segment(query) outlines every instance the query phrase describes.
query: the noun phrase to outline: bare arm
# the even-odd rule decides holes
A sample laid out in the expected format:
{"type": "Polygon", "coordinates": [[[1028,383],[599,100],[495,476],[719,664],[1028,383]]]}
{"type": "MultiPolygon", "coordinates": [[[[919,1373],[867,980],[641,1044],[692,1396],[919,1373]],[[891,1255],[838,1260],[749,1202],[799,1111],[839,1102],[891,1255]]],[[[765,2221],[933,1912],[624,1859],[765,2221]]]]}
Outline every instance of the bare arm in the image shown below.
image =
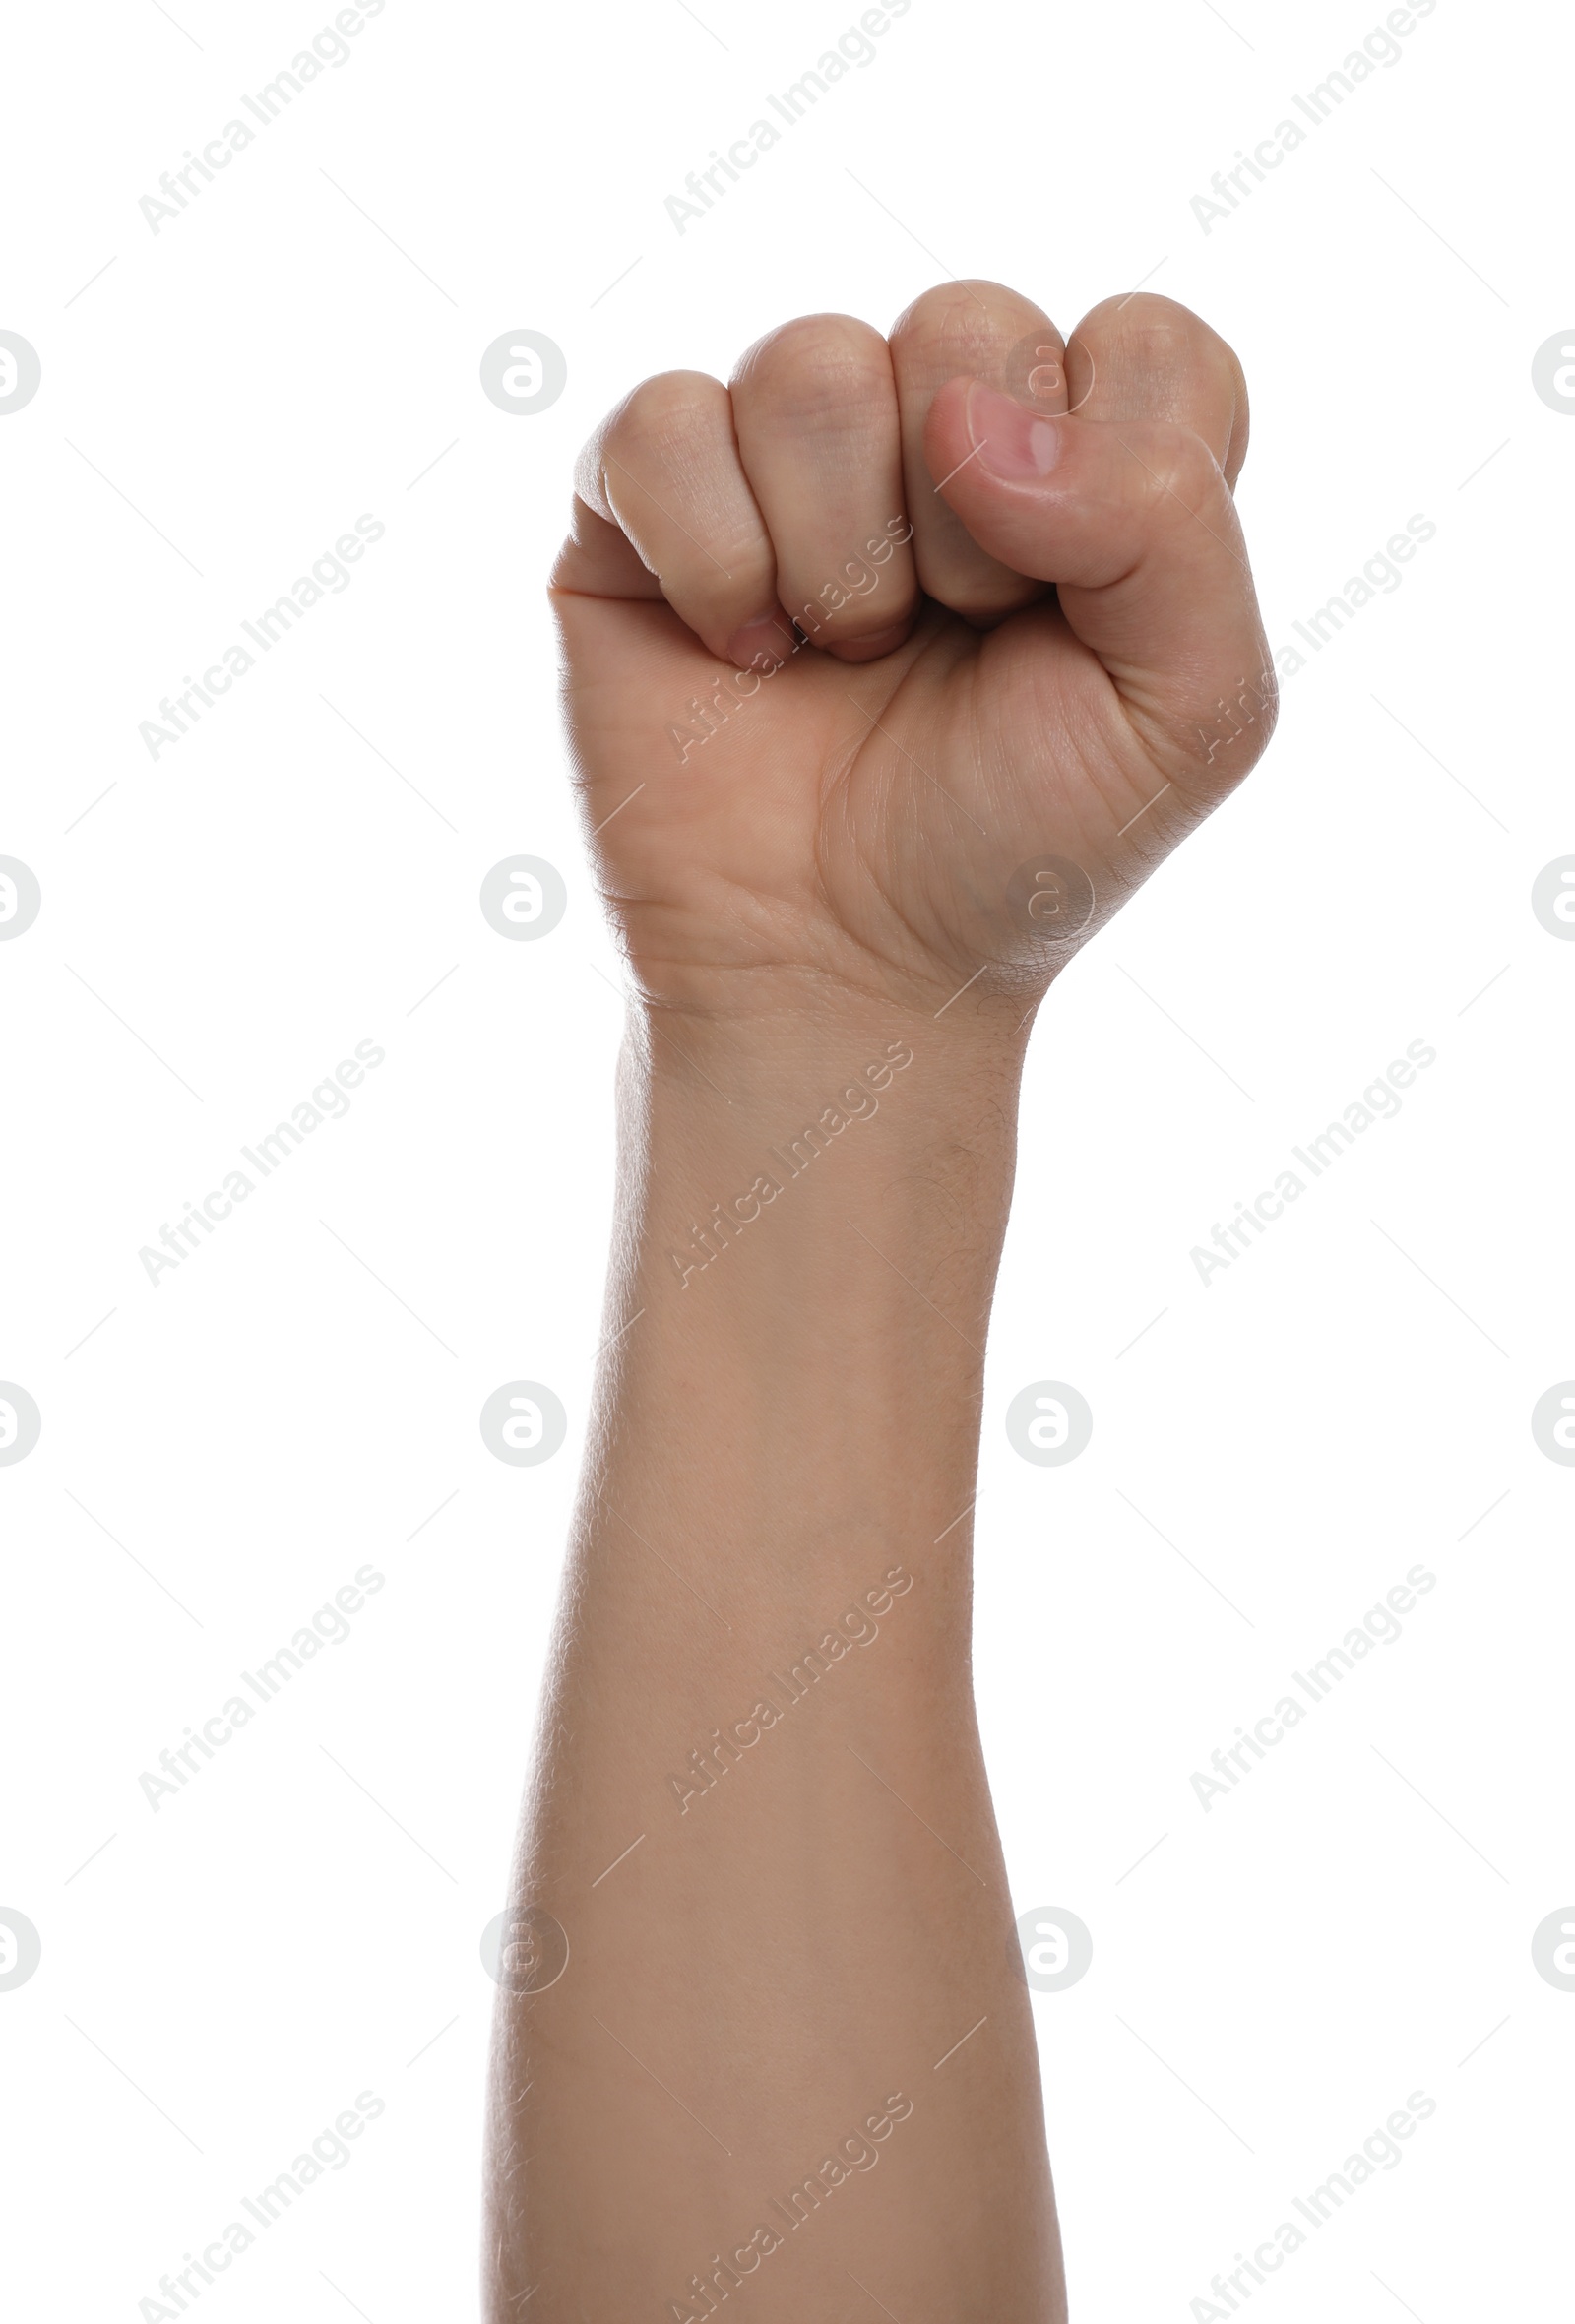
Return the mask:
{"type": "Polygon", "coordinates": [[[703,2314],[696,2274],[717,2298],[748,2278],[761,2315],[877,2315],[849,2273],[901,2316],[964,2311],[1058,2318],[1059,2266],[1026,1990],[1008,1971],[1013,1920],[976,1736],[969,1670],[969,1543],[984,1327],[1010,1182],[1011,1060],[978,1077],[892,1013],[828,1031],[822,1050],[765,1062],[706,1045],[706,1071],[734,1098],[729,1107],[695,1075],[652,1069],[633,1042],[624,1064],[625,1216],[608,1323],[643,1312],[607,1361],[520,1884],[570,1933],[570,1969],[550,1990],[506,2009],[499,2068],[495,2216],[507,2291],[555,2316],[703,2314]],[[707,1264],[689,1225],[767,1178],[778,1190],[707,1264]],[[848,1126],[821,1149],[800,1134],[838,1100],[848,1126]],[[674,1246],[697,1267],[680,1293],[666,1254],[674,1246]],[[996,2221],[980,2248],[969,2221],[996,2221]]]}
{"type": "Polygon", "coordinates": [[[519,1935],[500,2000],[492,2099],[488,2277],[491,2319],[700,2318],[736,2296],[759,2318],[987,2315],[1003,2324],[1060,2324],[1065,2304],[1031,2022],[974,1713],[970,1672],[970,1540],[986,1323],[1011,1190],[1016,1092],[1029,1020],[1057,964],[1247,765],[1266,724],[1223,766],[1205,724],[1239,666],[1258,681],[1262,647],[1224,472],[1245,425],[1233,357],[1184,311],[1145,300],[1191,368],[1195,430],[1174,423],[1175,378],[1151,379],[1117,322],[1083,327],[1118,402],[1105,418],[1060,416],[1079,392],[1073,358],[1040,366],[1020,425],[935,373],[986,370],[1034,326],[1037,309],[987,283],[964,290],[989,331],[958,360],[955,333],[983,329],[945,292],[883,341],[840,317],[788,329],[747,358],[730,392],[681,374],[626,404],[586,457],[576,533],[558,574],[575,742],[595,823],[632,794],[604,834],[603,875],[639,989],[621,1068],[621,1195],[594,1428],[516,1881],[519,1935]],[[809,607],[803,573],[878,570],[810,649],[761,606],[809,607]],[[762,658],[692,758],[663,735],[742,653],[762,658]]]}

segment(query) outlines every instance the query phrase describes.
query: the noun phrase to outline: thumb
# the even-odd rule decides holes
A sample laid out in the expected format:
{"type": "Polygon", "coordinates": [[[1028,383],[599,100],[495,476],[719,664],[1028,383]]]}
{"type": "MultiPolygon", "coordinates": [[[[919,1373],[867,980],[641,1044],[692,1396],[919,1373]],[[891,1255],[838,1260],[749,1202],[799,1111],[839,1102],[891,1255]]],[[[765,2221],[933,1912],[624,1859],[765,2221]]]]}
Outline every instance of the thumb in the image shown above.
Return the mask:
{"type": "Polygon", "coordinates": [[[1034,410],[976,379],[953,378],[937,394],[928,416],[924,451],[938,490],[982,548],[1015,571],[1053,584],[1069,628],[1102,660],[1131,722],[1167,760],[1201,760],[1219,773],[1241,774],[1266,741],[1276,713],[1273,669],[1232,497],[1214,455],[1199,434],[1166,420],[1104,420],[1034,410]]]}

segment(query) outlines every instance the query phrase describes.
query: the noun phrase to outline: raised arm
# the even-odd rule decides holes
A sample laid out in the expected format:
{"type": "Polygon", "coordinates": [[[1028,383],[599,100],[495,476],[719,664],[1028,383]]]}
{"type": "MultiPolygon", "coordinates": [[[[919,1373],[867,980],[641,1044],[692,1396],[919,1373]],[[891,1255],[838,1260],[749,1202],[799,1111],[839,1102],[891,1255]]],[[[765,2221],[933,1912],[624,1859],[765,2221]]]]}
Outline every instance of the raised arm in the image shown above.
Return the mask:
{"type": "Polygon", "coordinates": [[[634,993],[621,1069],[620,1188],[597,1403],[503,1956],[490,2106],[488,2324],[622,2324],[707,2316],[734,2297],[752,2317],[1059,2324],[1065,2302],[1029,2006],[973,1709],[969,1552],[986,1327],[1011,1192],[1017,1085],[1032,1016],[1057,970],[1252,763],[1273,722],[1272,681],[1230,490],[1246,447],[1245,388],[1231,351],[1185,309],[1143,295],[1099,307],[1064,344],[1037,306],[979,282],[927,293],[886,339],[844,316],[792,322],[748,351],[730,384],[675,373],[634,391],[585,452],[571,535],[554,577],[576,771],[634,993]]]}

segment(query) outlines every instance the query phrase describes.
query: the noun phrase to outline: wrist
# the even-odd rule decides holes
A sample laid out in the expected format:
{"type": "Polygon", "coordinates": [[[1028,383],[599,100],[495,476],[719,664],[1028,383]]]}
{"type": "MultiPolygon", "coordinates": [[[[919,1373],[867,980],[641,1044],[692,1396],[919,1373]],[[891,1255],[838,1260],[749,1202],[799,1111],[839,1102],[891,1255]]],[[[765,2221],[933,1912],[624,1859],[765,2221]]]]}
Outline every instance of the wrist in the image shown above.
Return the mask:
{"type": "MultiPolygon", "coordinates": [[[[638,1186],[642,1232],[680,1253],[691,1247],[703,1270],[769,1218],[773,1242],[813,1244],[837,1221],[865,1225],[876,1215],[912,1251],[932,1234],[993,1268],[1010,1197],[1023,1042],[966,1023],[952,1032],[878,1005],[862,1013],[724,1027],[691,1018],[646,1017],[632,1025],[620,1071],[628,1186],[638,1186]]],[[[676,1284],[686,1259],[669,1269],[676,1284]]]]}
{"type": "Polygon", "coordinates": [[[880,1147],[895,1164],[901,1152],[917,1162],[925,1149],[969,1142],[992,1119],[1014,1115],[1034,1008],[1016,996],[1004,1004],[976,985],[931,1010],[842,988],[818,1001],[796,993],[789,1002],[732,1014],[631,1003],[620,1072],[629,1122],[672,1152],[688,1129],[697,1145],[789,1135],[823,1114],[843,1113],[850,1125],[892,1107],[880,1147]]]}
{"type": "Polygon", "coordinates": [[[622,1193],[606,1315],[592,1494],[618,1496],[633,1457],[661,1508],[680,1509],[701,1465],[729,1521],[715,1537],[685,1539],[685,1551],[714,1569],[749,1566],[759,1542],[781,1543],[797,1587],[899,1557],[928,1573],[935,1541],[945,1536],[947,1586],[925,1591],[930,1622],[949,1637],[964,1614],[953,1584],[966,1565],[969,1528],[949,1531],[973,1498],[989,1310],[1010,1202],[1015,1137],[1015,1083],[982,1076],[968,1086],[901,1032],[883,1027],[849,1043],[752,1055],[724,1092],[687,1065],[655,1068],[640,1036],[626,1050],[621,1073],[622,1193]]]}

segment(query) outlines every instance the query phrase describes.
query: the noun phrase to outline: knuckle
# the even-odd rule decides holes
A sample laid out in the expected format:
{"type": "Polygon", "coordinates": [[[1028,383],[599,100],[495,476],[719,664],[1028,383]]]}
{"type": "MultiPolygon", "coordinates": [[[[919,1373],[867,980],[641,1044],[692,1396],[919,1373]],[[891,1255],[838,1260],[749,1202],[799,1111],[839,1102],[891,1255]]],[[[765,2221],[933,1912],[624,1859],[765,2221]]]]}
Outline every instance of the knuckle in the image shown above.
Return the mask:
{"type": "Polygon", "coordinates": [[[1124,361],[1162,371],[1193,368],[1219,360],[1234,361],[1225,342],[1202,319],[1184,305],[1158,294],[1139,292],[1118,300],[1106,300],[1093,310],[1080,330],[1102,324],[1119,344],[1124,361]]]}
{"type": "Polygon", "coordinates": [[[891,333],[891,345],[908,387],[936,388],[953,375],[992,376],[1006,351],[1032,331],[1050,329],[1036,304],[1006,286],[983,280],[939,285],[921,294],[899,318],[891,333]]]}
{"type": "Polygon", "coordinates": [[[643,451],[661,457],[679,447],[693,447],[695,440],[714,428],[726,404],[726,391],[718,380],[701,372],[677,370],[649,377],[630,391],[606,417],[596,440],[601,450],[622,459],[643,451]]]}
{"type": "Polygon", "coordinates": [[[970,331],[976,336],[1001,313],[1029,312],[1030,304],[1008,286],[985,279],[967,279],[934,285],[919,294],[897,318],[890,335],[893,342],[960,334],[970,331]]]}
{"type": "Polygon", "coordinates": [[[1116,408],[1185,415],[1217,441],[1222,458],[1232,454],[1236,470],[1245,446],[1247,400],[1244,370],[1232,347],[1201,318],[1180,303],[1155,294],[1140,293],[1097,306],[1074,333],[1073,345],[1080,343],[1116,398],[1116,408]]]}
{"type": "Polygon", "coordinates": [[[764,336],[742,357],[733,374],[733,388],[746,396],[755,393],[791,406],[795,419],[811,424],[840,422],[877,407],[883,411],[894,404],[887,345],[878,333],[857,319],[838,314],[819,314],[792,319],[764,336]]]}
{"type": "Polygon", "coordinates": [[[576,487],[589,506],[621,526],[670,595],[716,618],[770,596],[775,562],[737,465],[727,389],[702,371],[674,370],[643,380],[608,413],[581,456],[576,487]]]}

